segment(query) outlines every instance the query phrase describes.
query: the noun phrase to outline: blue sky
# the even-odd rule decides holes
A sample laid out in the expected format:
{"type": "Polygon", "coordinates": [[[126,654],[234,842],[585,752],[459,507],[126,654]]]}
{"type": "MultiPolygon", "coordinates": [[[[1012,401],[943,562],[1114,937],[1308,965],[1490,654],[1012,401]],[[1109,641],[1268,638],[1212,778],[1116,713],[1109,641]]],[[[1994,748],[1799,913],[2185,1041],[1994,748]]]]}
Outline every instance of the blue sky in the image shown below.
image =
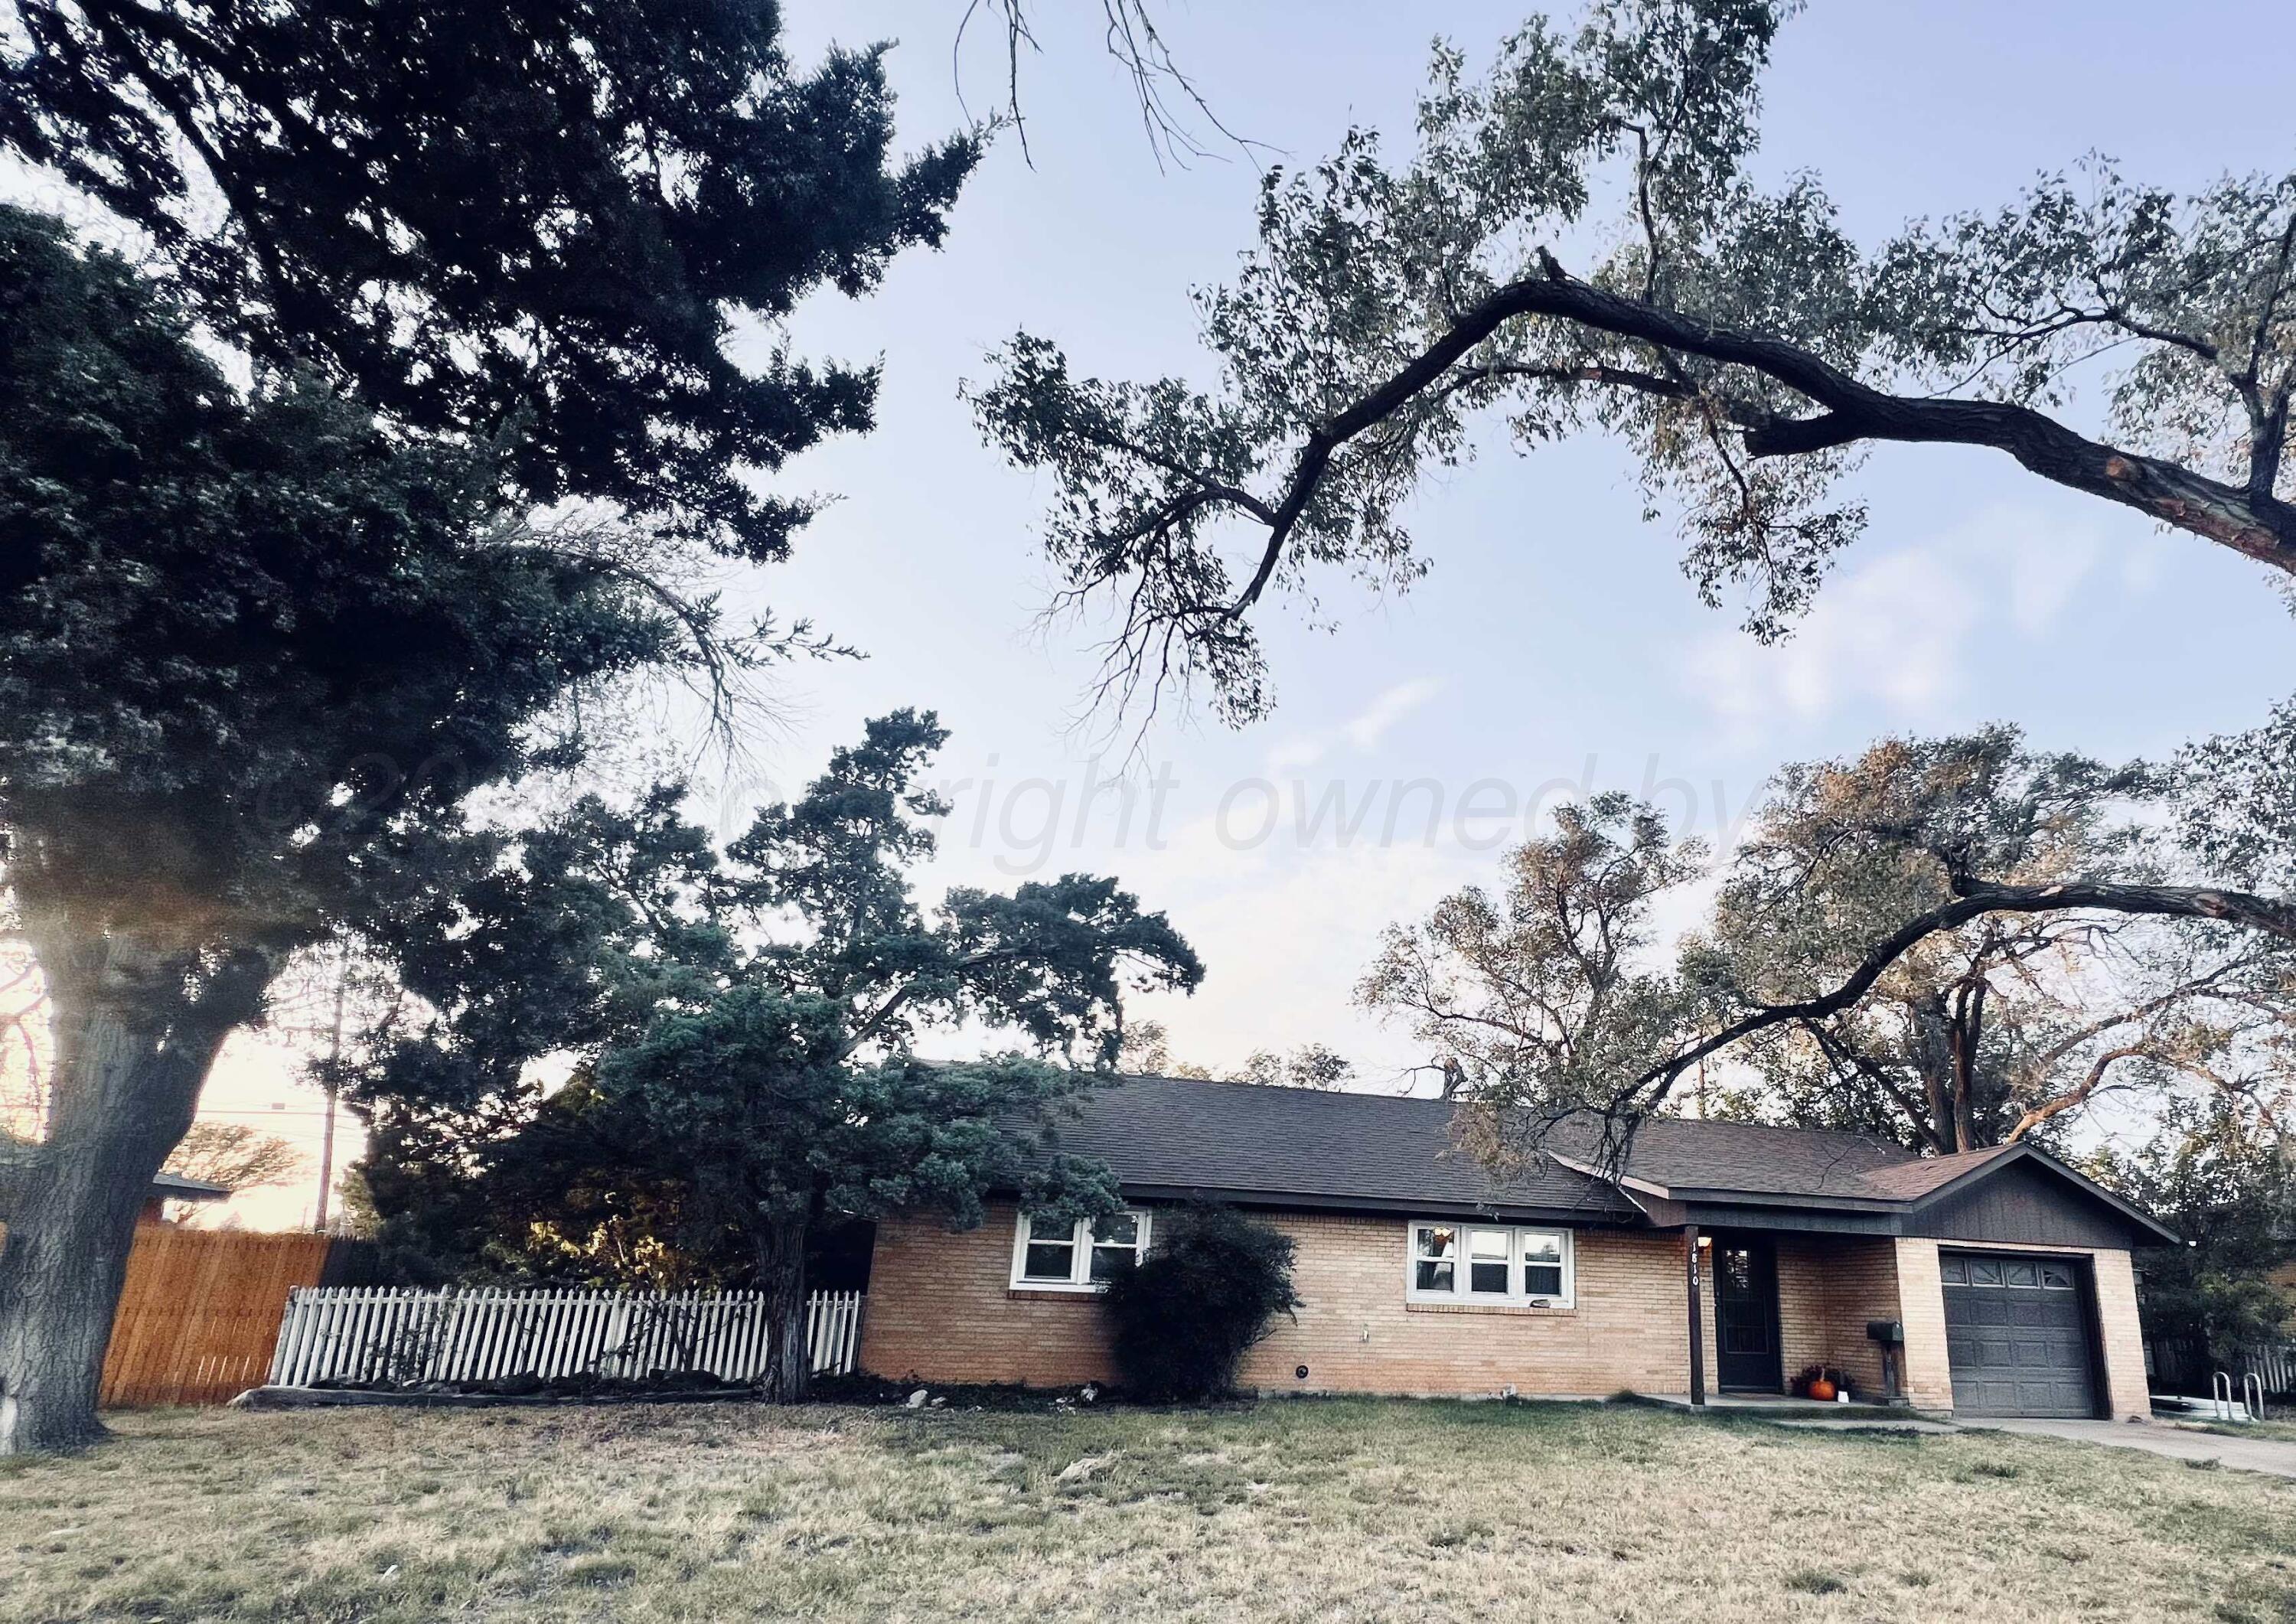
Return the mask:
{"type": "MultiPolygon", "coordinates": [[[[1218,1064],[1316,1038],[1357,1053],[1374,1079],[1416,1059],[1408,1040],[1353,1011],[1349,992],[1382,925],[1494,869],[1493,846],[1560,784],[1652,789],[1710,838],[1726,832],[1782,760],[1853,750],[1878,734],[2018,720],[2040,742],[2124,758],[2253,721],[2296,685],[2296,626],[2257,570],[2215,549],[2030,479],[2000,457],[1963,450],[1882,450],[1857,479],[1874,521],[1795,640],[1764,650],[1694,600],[1670,529],[1642,524],[1630,467],[1618,447],[1591,439],[1520,457],[1496,434],[1479,460],[1426,491],[1411,517],[1432,573],[1403,598],[1331,593],[1341,629],[1319,634],[1282,606],[1263,619],[1280,692],[1273,719],[1239,733],[1199,718],[1161,723],[1148,739],[1132,829],[1118,840],[1112,794],[1078,829],[1077,801],[1094,776],[1074,711],[1090,669],[1088,624],[1037,622],[1047,588],[1035,533],[1048,488],[980,446],[956,389],[1019,326],[1060,340],[1081,371],[1206,377],[1187,290],[1222,278],[1250,239],[1255,171],[1240,160],[1159,170],[1086,5],[1043,7],[1044,55],[1023,64],[1035,168],[1009,141],[993,152],[955,212],[947,250],[902,261],[873,299],[808,305],[793,327],[801,351],[886,357],[879,431],[808,456],[785,480],[840,496],[764,586],[771,601],[863,643],[865,664],[799,669],[786,686],[792,726],[766,759],[773,791],[786,791],[867,715],[901,702],[936,706],[955,734],[942,764],[958,800],[934,883],[1079,868],[1119,874],[1193,937],[1211,971],[1196,999],[1157,1003],[1182,1053],[1218,1064]],[[1372,809],[1357,840],[1300,839],[1292,784],[1372,809]],[[1516,806],[1516,818],[1455,819],[1460,796],[1486,779],[1476,810],[1516,806]],[[1162,850],[1145,838],[1145,790],[1162,774],[1162,850]],[[1447,798],[1442,828],[1423,838],[1431,789],[1397,790],[1425,779],[1447,798]],[[1278,786],[1281,825],[1257,841],[1268,821],[1261,777],[1278,786]],[[1057,784],[1063,800],[1054,849],[1041,836],[1057,784]]],[[[2195,185],[2227,169],[2287,168],[2296,10],[2248,4],[2151,7],[2027,3],[1820,5],[1787,27],[1768,82],[1763,172],[1818,171],[1861,239],[1877,241],[1909,217],[2007,201],[2037,172],[2102,150],[2139,178],[2195,185]]],[[[1195,5],[1169,12],[1171,45],[1229,124],[1299,163],[1324,154],[1351,121],[1405,136],[1431,38],[1439,31],[1480,60],[1524,13],[1521,5],[1195,5]]],[[[951,4],[920,2],[837,7],[834,38],[900,40],[890,60],[905,135],[917,140],[957,122],[951,4]]],[[[962,70],[976,111],[1003,93],[987,36],[962,70]]],[[[789,23],[800,53],[832,37],[826,8],[792,4],[789,23]]]]}
{"type": "MultiPolygon", "coordinates": [[[[1262,619],[1280,691],[1275,716],[1243,733],[1175,718],[1149,735],[1130,828],[1120,831],[1112,793],[1077,820],[1095,767],[1070,726],[1090,668],[1088,626],[1037,623],[1048,588],[1035,536],[1047,488],[981,447],[956,390],[1021,326],[1063,342],[1080,369],[1114,376],[1206,375],[1187,291],[1223,278],[1250,239],[1256,172],[1238,160],[1160,171],[1084,0],[1042,0],[1043,56],[1024,64],[1036,167],[1009,140],[992,152],[955,211],[946,251],[904,258],[872,299],[809,303],[791,332],[800,352],[886,361],[878,431],[809,454],[780,481],[840,498],[801,537],[795,561],[737,586],[736,597],[816,619],[869,651],[865,663],[800,667],[779,690],[789,726],[720,801],[730,824],[762,796],[788,794],[869,716],[904,703],[937,708],[955,734],[941,765],[958,802],[927,889],[1078,869],[1119,874],[1191,936],[1210,967],[1200,995],[1136,1006],[1167,1021],[1180,1054],[1216,1066],[1315,1039],[1352,1053],[1377,1085],[1421,1056],[1352,1007],[1349,993],[1383,926],[1495,870],[1496,848],[1566,787],[1647,789],[1710,839],[1728,830],[1781,761],[1853,751],[1879,734],[2018,720],[2040,742],[2121,759],[2254,722],[2296,683],[2296,625],[2252,566],[2030,478],[1997,456],[1934,448],[1880,451],[1857,480],[1874,521],[1796,640],[1763,650],[1694,600],[1671,530],[1643,525],[1631,469],[1617,447],[1591,439],[1520,457],[1497,436],[1478,461],[1425,491],[1411,519],[1432,573],[1403,599],[1329,594],[1341,629],[1317,634],[1282,605],[1262,619]],[[1356,839],[1300,838],[1292,786],[1368,813],[1356,839]],[[1265,779],[1285,797],[1280,827],[1266,825],[1265,779]],[[1425,810],[1439,792],[1446,817],[1429,840],[1425,810]]],[[[1879,241],[1909,217],[2005,202],[2038,171],[2103,150],[2140,178],[2194,186],[2229,169],[2289,168],[2296,8],[2259,4],[1835,4],[1791,23],[1768,79],[1763,172],[1818,171],[1862,240],[1879,241]]],[[[1522,4],[1234,4],[1169,8],[1171,45],[1230,124],[1298,163],[1325,154],[1352,120],[1402,133],[1438,31],[1481,61],[1525,13],[1522,4]]],[[[962,0],[791,0],[793,49],[890,38],[903,137],[914,144],[960,126],[950,48],[962,0]]],[[[305,1137],[316,1128],[283,1056],[252,1039],[217,1075],[207,1106],[305,1137]]],[[[984,31],[964,68],[976,112],[1003,94],[995,40],[984,31]]]]}

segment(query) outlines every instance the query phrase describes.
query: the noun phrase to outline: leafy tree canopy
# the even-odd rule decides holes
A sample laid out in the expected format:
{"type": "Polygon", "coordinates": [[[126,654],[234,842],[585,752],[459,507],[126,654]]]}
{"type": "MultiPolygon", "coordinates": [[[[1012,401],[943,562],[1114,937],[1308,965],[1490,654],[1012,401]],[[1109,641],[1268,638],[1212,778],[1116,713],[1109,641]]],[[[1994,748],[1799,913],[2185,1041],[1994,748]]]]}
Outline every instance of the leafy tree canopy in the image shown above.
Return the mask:
{"type": "Polygon", "coordinates": [[[1358,994],[1366,1005],[1407,1022],[1434,1053],[1453,1092],[1479,1103],[1492,1150],[1571,1112],[1595,1111],[1621,1130],[1693,1095],[1702,1111],[1880,1132],[1926,1151],[1964,1150],[2055,1130],[2112,1094],[2286,1103],[2296,1065],[2296,959],[2285,939],[2225,924],[2210,886],[2182,882],[2207,858],[2177,840],[2177,775],[2031,751],[2011,729],[1953,739],[1885,742],[1853,761],[1795,765],[1780,775],[1748,839],[1722,867],[1704,923],[1671,952],[1657,937],[1659,907],[1711,871],[1695,843],[1671,841],[1655,812],[1615,794],[1561,812],[1554,832],[1512,853],[1503,897],[1472,888],[1443,901],[1423,923],[1391,929],[1358,994]],[[2114,906],[2123,893],[2192,906],[2132,912],[2114,906]]]}
{"type": "Polygon", "coordinates": [[[969,136],[890,163],[891,105],[878,48],[834,52],[809,72],[787,59],[775,0],[527,0],[455,10],[394,0],[254,6],[221,0],[23,0],[0,77],[0,143],[59,175],[151,236],[203,322],[272,367],[313,366],[398,424],[504,447],[492,472],[525,498],[599,497],[752,559],[779,556],[807,504],[758,496],[736,473],[739,463],[775,467],[824,434],[869,426],[875,370],[807,365],[781,345],[753,372],[725,353],[736,318],[778,320],[816,286],[863,294],[902,248],[940,242],[946,212],[980,152],[969,136]]]}
{"type": "Polygon", "coordinates": [[[10,837],[7,876],[37,945],[44,928],[160,930],[189,951],[217,951],[228,941],[271,952],[404,899],[403,886],[461,838],[460,805],[470,790],[563,758],[572,735],[536,731],[570,694],[647,670],[750,664],[763,651],[718,633],[711,611],[662,587],[676,549],[638,532],[605,532],[567,542],[494,517],[483,460],[397,439],[308,376],[289,376],[242,398],[188,338],[188,316],[109,255],[77,252],[49,223],[0,209],[0,524],[14,540],[0,572],[0,819],[10,837]]]}
{"type": "Polygon", "coordinates": [[[244,1124],[197,1121],[184,1136],[165,1163],[166,1170],[237,1191],[282,1185],[299,1176],[307,1160],[289,1141],[244,1124]]]}
{"type": "Polygon", "coordinates": [[[1019,334],[975,400],[982,433],[1019,465],[1048,471],[1056,490],[1045,541],[1070,601],[1119,606],[1103,697],[1119,701],[1193,677],[1231,722],[1262,716],[1272,698],[1252,614],[1272,587],[1308,598],[1341,573],[1401,589],[1427,566],[1401,515],[1423,478],[1468,456],[1483,420],[1501,418],[1522,446],[1591,430],[1620,437],[1636,455],[1652,513],[1677,513],[1689,541],[1684,567],[1710,603],[1739,595],[1758,636],[1781,636],[1863,526],[1863,506],[1837,489],[1865,447],[1893,440],[1997,448],[2038,477],[2122,505],[2296,576],[2296,516],[2284,460],[2296,373],[2296,176],[2231,176],[2190,195],[2141,185],[2103,160],[2043,176],[2013,205],[1917,224],[1871,250],[1851,240],[1813,174],[1767,187],[1752,178],[1763,74],[1784,6],[1767,0],[1602,0],[1575,29],[1536,18],[1508,40],[1480,78],[1446,45],[1418,106],[1416,152],[1398,161],[1362,128],[1320,164],[1267,175],[1252,250],[1233,283],[1198,296],[1214,384],[1088,377],[1047,339],[1019,334]],[[2109,441],[2058,414],[2087,363],[2118,365],[2105,386],[2109,441]]]}
{"type": "Polygon", "coordinates": [[[1488,1099],[1532,1096],[1562,1110],[1603,1099],[1620,1082],[1677,1046],[1695,1011],[1679,980],[1665,972],[1655,953],[1653,908],[1661,898],[1704,873],[1705,850],[1694,842],[1670,842],[1661,816],[1613,791],[1556,810],[1554,831],[1508,853],[1504,895],[1471,886],[1442,900],[1423,923],[1390,926],[1357,994],[1364,1005],[1405,1023],[1431,1049],[1449,1094],[1488,1099]]]}
{"type": "Polygon", "coordinates": [[[2132,1155],[2104,1150],[2088,1160],[2088,1171],[2161,1214],[2188,1244],[2146,1255],[2143,1305],[2147,1325],[2155,1334],[2194,1339],[2211,1358],[2231,1366],[2257,1348],[2284,1342],[2294,1302],[2265,1277],[2296,1255],[2296,1152],[2276,1118],[2233,1099],[2177,1103],[2166,1112],[2160,1130],[2132,1155]]]}
{"type": "MultiPolygon", "coordinates": [[[[955,887],[930,912],[914,899],[908,871],[935,849],[930,822],[947,808],[916,780],[945,734],[931,715],[903,711],[874,721],[795,802],[767,808],[722,854],[674,814],[680,792],[665,786],[630,811],[586,799],[463,891],[455,929],[428,931],[411,980],[431,1017],[379,1058],[365,1095],[390,1102],[367,1182],[384,1218],[468,1255],[479,1242],[519,1267],[613,1275],[633,1258],[655,1275],[666,1257],[715,1278],[751,1280],[801,1315],[805,1241],[825,1218],[923,1209],[972,1225],[989,1190],[1016,1190],[1034,1210],[1072,1216],[1113,1210],[1117,1190],[1104,1168],[1064,1155],[1045,1130],[1060,1101],[1117,1061],[1126,988],[1193,989],[1202,968],[1178,933],[1108,880],[1073,875],[1001,894],[955,887]],[[1019,1039],[1021,1051],[974,1061],[928,1062],[914,1052],[919,1038],[964,1025],[1019,1039]],[[530,1066],[547,1054],[572,1057],[575,1080],[546,1097],[530,1066]],[[537,957],[566,965],[560,976],[529,974],[537,957]]],[[[785,1366],[775,1379],[784,1395],[802,1388],[804,1370],[785,1366]]]]}
{"type": "Polygon", "coordinates": [[[40,1143],[0,1156],[0,1210],[10,1233],[0,1259],[0,1449],[73,1447],[94,1436],[94,1390],[140,1192],[187,1128],[209,1064],[229,1032],[262,1016],[266,990],[290,954],[332,935],[413,940],[438,889],[488,871],[499,841],[466,815],[472,792],[579,756],[581,701],[648,675],[685,675],[719,696],[772,652],[767,638],[722,633],[712,604],[682,588],[699,562],[694,545],[633,527],[549,533],[500,517],[486,455],[395,433],[305,371],[265,373],[242,393],[193,338],[191,311],[114,257],[74,247],[52,221],[0,207],[0,874],[10,918],[41,971],[53,1054],[40,1143]]]}

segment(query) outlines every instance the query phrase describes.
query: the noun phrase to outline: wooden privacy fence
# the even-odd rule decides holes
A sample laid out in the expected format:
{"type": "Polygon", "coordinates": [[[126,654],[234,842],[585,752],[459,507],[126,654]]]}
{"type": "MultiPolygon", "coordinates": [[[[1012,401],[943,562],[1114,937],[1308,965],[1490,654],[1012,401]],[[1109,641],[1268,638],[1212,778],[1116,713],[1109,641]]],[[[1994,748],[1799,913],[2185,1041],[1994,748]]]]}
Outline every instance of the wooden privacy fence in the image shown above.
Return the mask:
{"type": "Polygon", "coordinates": [[[316,1286],[325,1277],[332,1243],[325,1235],[206,1231],[147,1224],[136,1231],[106,1358],[100,1402],[106,1407],[219,1403],[261,1382],[291,1291],[316,1286]]]}
{"type": "MultiPolygon", "coordinates": [[[[671,1295],[567,1290],[298,1289],[288,1301],[268,1376],[272,1385],[401,1384],[595,1376],[641,1379],[660,1373],[701,1373],[736,1384],[763,1378],[769,1349],[768,1310],[764,1294],[754,1292],[671,1295]]],[[[814,1373],[849,1374],[856,1367],[865,1296],[857,1292],[816,1292],[807,1300],[808,1338],[814,1373]]]]}
{"type": "Polygon", "coordinates": [[[2146,1343],[2147,1369],[2153,1390],[2194,1397],[2208,1392],[2214,1373],[2221,1368],[2237,1382],[2247,1374],[2256,1374],[2267,1395],[2296,1400],[2296,1341],[2253,1349],[2241,1357],[2218,1360],[2197,1338],[2155,1337],[2146,1343]]]}

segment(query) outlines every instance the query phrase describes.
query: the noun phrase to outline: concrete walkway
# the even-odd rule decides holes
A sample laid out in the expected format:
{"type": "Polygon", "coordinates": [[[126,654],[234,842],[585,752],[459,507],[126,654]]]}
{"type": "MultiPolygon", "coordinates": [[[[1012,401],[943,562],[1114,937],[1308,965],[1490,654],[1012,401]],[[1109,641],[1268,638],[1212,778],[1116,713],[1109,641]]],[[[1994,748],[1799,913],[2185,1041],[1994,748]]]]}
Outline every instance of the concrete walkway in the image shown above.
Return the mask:
{"type": "Polygon", "coordinates": [[[1993,1430],[2133,1449],[2186,1461],[2216,1461],[2225,1466],[2296,1478],[2296,1442],[2219,1434],[2158,1423],[2003,1418],[1956,1423],[1973,1430],[1993,1430]]]}

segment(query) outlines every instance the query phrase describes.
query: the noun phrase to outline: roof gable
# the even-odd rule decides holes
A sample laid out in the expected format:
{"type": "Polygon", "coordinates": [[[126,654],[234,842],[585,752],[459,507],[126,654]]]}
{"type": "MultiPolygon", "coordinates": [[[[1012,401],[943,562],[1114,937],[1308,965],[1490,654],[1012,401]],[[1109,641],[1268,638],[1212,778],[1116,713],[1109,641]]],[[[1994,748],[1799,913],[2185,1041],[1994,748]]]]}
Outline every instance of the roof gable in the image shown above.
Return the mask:
{"type": "Polygon", "coordinates": [[[2020,1241],[2037,1244],[2175,1245],[2181,1238],[2152,1214],[2030,1144],[2021,1143],[1935,1161],[1968,1161],[1912,1200],[1908,1232],[1952,1238],[2020,1241]]]}

